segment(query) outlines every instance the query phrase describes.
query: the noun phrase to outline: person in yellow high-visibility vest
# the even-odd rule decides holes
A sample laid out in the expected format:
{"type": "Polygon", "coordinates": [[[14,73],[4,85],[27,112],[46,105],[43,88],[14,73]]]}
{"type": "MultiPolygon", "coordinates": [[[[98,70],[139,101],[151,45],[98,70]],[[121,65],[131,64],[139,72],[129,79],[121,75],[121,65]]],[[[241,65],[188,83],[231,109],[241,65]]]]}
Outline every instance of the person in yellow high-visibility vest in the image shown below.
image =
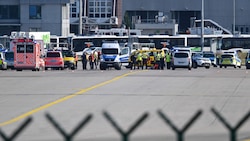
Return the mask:
{"type": "Polygon", "coordinates": [[[163,70],[164,70],[164,58],[165,54],[163,50],[160,54],[160,69],[163,70]]]}
{"type": "Polygon", "coordinates": [[[166,63],[167,69],[170,69],[171,63],[171,54],[168,52],[166,55],[165,59],[166,63]]]}
{"type": "Polygon", "coordinates": [[[138,70],[141,65],[142,67],[142,53],[140,51],[137,55],[137,59],[136,59],[138,67],[138,70]]]}
{"type": "Polygon", "coordinates": [[[161,65],[160,61],[161,59],[161,53],[157,52],[156,59],[155,57],[156,61],[156,65],[158,65],[154,68],[156,69],[160,69],[161,65]]]}

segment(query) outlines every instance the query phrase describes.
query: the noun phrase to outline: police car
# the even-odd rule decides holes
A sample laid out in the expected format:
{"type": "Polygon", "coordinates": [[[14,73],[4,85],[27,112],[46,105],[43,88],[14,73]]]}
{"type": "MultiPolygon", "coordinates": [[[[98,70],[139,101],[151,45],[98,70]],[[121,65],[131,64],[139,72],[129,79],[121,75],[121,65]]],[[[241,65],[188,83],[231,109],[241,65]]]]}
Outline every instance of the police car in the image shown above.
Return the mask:
{"type": "Polygon", "coordinates": [[[223,53],[220,58],[220,68],[225,67],[223,68],[228,68],[226,67],[231,66],[235,68],[241,68],[241,60],[238,55],[237,53],[231,53],[225,52],[227,53],[223,53]]]}
{"type": "Polygon", "coordinates": [[[212,64],[210,59],[205,57],[204,58],[204,54],[200,52],[195,52],[197,53],[193,53],[192,56],[192,64],[194,68],[201,67],[206,67],[204,68],[209,69],[211,65],[212,64]]]}

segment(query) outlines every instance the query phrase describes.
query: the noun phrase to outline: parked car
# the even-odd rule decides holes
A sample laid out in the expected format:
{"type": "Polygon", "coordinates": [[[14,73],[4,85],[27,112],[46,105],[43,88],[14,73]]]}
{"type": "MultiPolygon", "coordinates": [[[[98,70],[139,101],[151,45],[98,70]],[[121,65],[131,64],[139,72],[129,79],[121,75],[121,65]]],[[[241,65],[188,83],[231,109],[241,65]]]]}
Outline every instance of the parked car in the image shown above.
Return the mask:
{"type": "Polygon", "coordinates": [[[4,54],[4,52],[0,52],[0,69],[2,70],[6,70],[7,68],[7,64],[4,54]]]}
{"type": "Polygon", "coordinates": [[[220,68],[222,68],[224,66],[226,68],[229,66],[231,66],[235,68],[241,68],[241,60],[237,54],[233,53],[223,53],[220,58],[220,68]]]}
{"type": "Polygon", "coordinates": [[[10,51],[6,52],[4,52],[5,60],[7,63],[7,69],[14,69],[14,52],[10,51]]]}
{"type": "Polygon", "coordinates": [[[62,50],[63,57],[64,63],[64,68],[68,68],[72,70],[78,69],[77,68],[77,63],[78,59],[76,59],[76,55],[73,51],[67,50],[62,50]]]}
{"type": "Polygon", "coordinates": [[[217,62],[216,55],[212,52],[203,52],[203,57],[205,58],[209,58],[210,59],[213,66],[216,67],[217,67],[217,62]]]}
{"type": "Polygon", "coordinates": [[[175,70],[175,68],[188,68],[190,71],[192,67],[191,54],[191,53],[187,51],[177,51],[179,52],[174,52],[173,55],[171,63],[172,70],[175,70]]]}
{"type": "Polygon", "coordinates": [[[199,52],[198,53],[194,53],[192,56],[192,64],[193,68],[202,67],[206,67],[204,68],[209,69],[211,65],[212,64],[210,59],[208,58],[203,57],[203,53],[199,52]]]}
{"type": "Polygon", "coordinates": [[[54,69],[58,69],[59,71],[59,69],[63,70],[64,68],[64,62],[63,57],[61,51],[48,51],[46,54],[44,61],[45,59],[45,70],[47,70],[49,68],[54,69]]]}

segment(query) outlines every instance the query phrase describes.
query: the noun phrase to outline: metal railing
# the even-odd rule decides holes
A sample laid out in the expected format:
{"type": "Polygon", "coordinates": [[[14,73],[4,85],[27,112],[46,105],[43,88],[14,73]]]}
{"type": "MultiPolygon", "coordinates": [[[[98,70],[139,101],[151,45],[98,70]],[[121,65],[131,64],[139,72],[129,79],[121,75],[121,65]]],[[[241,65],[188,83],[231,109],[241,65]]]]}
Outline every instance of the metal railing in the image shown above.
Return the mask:
{"type": "MultiPolygon", "coordinates": [[[[189,120],[184,126],[182,129],[178,129],[167,115],[160,110],[158,110],[157,113],[162,120],[169,126],[170,126],[175,133],[177,138],[176,137],[176,141],[184,141],[185,139],[185,134],[190,127],[195,123],[202,114],[202,110],[198,110],[189,120]]],[[[105,112],[104,110],[103,115],[110,124],[114,127],[121,137],[121,141],[130,141],[130,137],[133,132],[149,117],[149,114],[146,112],[139,117],[130,128],[126,131],[125,131],[117,124],[112,116],[106,111],[105,112]]],[[[90,122],[94,115],[90,114],[89,114],[74,128],[72,132],[68,133],[64,130],[56,120],[48,113],[46,113],[45,116],[47,119],[62,136],[64,139],[64,141],[72,141],[75,136],[86,124],[90,122]]],[[[215,108],[211,108],[211,111],[221,122],[229,131],[230,137],[230,141],[237,141],[237,132],[239,129],[245,122],[250,116],[250,111],[244,115],[234,127],[230,125],[230,123],[226,121],[226,120],[215,108]]],[[[22,131],[30,125],[33,120],[31,116],[27,118],[24,121],[13,133],[8,136],[0,129],[0,136],[2,137],[3,141],[14,141],[18,135],[20,135],[22,131]]]]}

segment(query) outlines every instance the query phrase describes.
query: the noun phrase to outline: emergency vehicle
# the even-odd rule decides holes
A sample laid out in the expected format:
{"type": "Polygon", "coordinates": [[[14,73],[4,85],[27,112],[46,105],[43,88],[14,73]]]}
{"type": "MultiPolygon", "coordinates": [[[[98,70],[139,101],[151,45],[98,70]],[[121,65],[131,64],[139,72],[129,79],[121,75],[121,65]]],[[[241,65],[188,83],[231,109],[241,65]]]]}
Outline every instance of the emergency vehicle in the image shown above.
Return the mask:
{"type": "Polygon", "coordinates": [[[102,44],[102,55],[100,57],[100,70],[105,70],[110,67],[114,67],[117,70],[121,70],[122,62],[124,59],[122,58],[127,58],[129,57],[129,53],[128,51],[123,52],[122,50],[124,49],[121,49],[119,43],[116,41],[107,41],[102,44]]]}
{"type": "Polygon", "coordinates": [[[25,69],[31,70],[34,71],[39,71],[39,70],[44,68],[44,63],[42,63],[43,61],[41,58],[42,54],[41,53],[40,44],[38,43],[34,40],[31,38],[20,37],[13,39],[14,41],[14,49],[13,47],[14,55],[14,67],[17,71],[21,71],[25,69]]]}

